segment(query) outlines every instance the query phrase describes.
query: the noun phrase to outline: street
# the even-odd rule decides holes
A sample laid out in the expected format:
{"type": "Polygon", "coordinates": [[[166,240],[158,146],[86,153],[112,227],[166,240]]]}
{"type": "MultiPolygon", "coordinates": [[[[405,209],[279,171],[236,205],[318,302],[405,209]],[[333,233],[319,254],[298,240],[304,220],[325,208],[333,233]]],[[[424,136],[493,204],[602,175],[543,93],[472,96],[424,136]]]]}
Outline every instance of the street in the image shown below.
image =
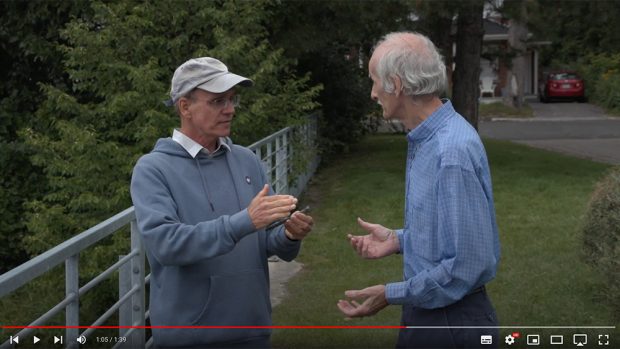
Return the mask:
{"type": "Polygon", "coordinates": [[[483,137],[513,141],[535,147],[613,164],[620,164],[620,117],[612,117],[608,115],[600,108],[594,105],[586,103],[555,102],[546,104],[538,102],[529,101],[534,113],[534,118],[522,119],[499,118],[479,123],[479,133],[483,137]]]}

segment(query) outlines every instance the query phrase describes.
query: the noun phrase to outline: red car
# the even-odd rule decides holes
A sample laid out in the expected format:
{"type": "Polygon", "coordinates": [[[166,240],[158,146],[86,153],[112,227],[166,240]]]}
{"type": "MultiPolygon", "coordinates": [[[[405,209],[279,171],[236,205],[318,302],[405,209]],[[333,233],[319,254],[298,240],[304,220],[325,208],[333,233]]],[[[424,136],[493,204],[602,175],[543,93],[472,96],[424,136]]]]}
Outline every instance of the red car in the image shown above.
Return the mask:
{"type": "Polygon", "coordinates": [[[547,75],[544,82],[540,85],[539,92],[539,97],[541,102],[546,103],[554,99],[565,99],[576,100],[580,102],[586,102],[584,81],[577,73],[569,71],[563,71],[561,72],[555,72],[547,75]]]}

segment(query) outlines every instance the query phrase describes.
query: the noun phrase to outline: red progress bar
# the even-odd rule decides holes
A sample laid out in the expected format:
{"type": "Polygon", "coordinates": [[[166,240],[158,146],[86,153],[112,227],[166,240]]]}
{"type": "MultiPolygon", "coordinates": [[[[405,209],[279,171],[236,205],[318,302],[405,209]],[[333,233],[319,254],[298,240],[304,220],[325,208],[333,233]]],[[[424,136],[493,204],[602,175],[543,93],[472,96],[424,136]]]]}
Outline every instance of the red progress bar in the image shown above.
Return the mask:
{"type": "Polygon", "coordinates": [[[0,328],[7,329],[66,329],[70,328],[75,329],[86,329],[90,328],[99,329],[129,329],[133,328],[140,329],[216,329],[403,329],[407,327],[403,326],[0,326],[0,328]]]}

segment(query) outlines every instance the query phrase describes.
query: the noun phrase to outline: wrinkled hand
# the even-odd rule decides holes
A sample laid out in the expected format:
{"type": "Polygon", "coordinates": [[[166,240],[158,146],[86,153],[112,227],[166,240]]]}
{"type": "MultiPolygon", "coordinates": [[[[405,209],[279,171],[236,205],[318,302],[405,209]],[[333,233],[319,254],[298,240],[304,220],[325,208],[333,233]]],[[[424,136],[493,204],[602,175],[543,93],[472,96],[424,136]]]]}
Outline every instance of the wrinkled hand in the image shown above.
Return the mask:
{"type": "Polygon", "coordinates": [[[351,245],[358,255],[367,259],[375,259],[384,257],[396,253],[400,251],[400,244],[395,232],[381,225],[369,223],[364,221],[360,218],[358,218],[358,224],[370,234],[366,235],[360,236],[347,235],[351,245]]]}
{"type": "Polygon", "coordinates": [[[312,229],[314,223],[312,217],[303,213],[298,211],[293,213],[289,220],[284,223],[285,229],[285,233],[290,239],[295,240],[301,240],[305,238],[309,233],[312,229]]]}
{"type": "Polygon", "coordinates": [[[283,218],[288,216],[292,210],[296,207],[297,199],[289,195],[269,195],[269,187],[266,183],[263,188],[252,200],[248,208],[248,212],[253,223],[256,229],[262,229],[275,220],[283,218]]]}
{"type": "Polygon", "coordinates": [[[358,317],[370,316],[374,315],[384,308],[389,305],[385,296],[385,285],[376,285],[360,290],[351,290],[345,291],[345,296],[353,299],[351,302],[344,300],[339,300],[337,306],[343,314],[347,315],[347,319],[358,317]],[[366,298],[361,305],[355,299],[359,299],[361,298],[366,298]]]}

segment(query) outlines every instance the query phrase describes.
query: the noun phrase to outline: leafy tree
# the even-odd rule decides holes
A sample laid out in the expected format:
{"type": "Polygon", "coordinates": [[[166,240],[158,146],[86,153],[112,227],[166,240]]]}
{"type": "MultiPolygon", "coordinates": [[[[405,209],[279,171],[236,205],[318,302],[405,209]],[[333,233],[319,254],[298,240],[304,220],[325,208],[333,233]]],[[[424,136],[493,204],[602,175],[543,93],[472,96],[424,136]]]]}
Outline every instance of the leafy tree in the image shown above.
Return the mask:
{"type": "Polygon", "coordinates": [[[286,55],[298,61],[298,70],[302,73],[311,73],[312,82],[325,86],[318,99],[322,107],[322,117],[320,125],[321,142],[323,151],[323,159],[329,159],[347,149],[349,145],[358,141],[366,131],[364,122],[376,107],[370,99],[370,86],[367,69],[367,64],[372,46],[383,35],[396,30],[411,30],[413,23],[410,18],[411,2],[407,1],[365,2],[341,1],[322,1],[308,2],[287,1],[273,9],[275,21],[271,23],[271,40],[275,45],[284,48],[286,55]]]}
{"type": "Polygon", "coordinates": [[[0,256],[0,274],[24,262],[29,257],[21,244],[27,230],[24,217],[24,203],[40,196],[43,190],[45,180],[40,168],[32,164],[29,157],[34,150],[24,143],[17,131],[26,126],[46,127],[34,118],[34,113],[45,98],[39,88],[39,83],[62,85],[66,84],[66,76],[63,72],[60,53],[56,45],[60,39],[58,30],[74,16],[84,12],[87,6],[84,2],[74,1],[52,2],[0,1],[0,86],[0,166],[4,175],[0,179],[0,256]]]}
{"type": "Polygon", "coordinates": [[[550,45],[541,48],[541,65],[546,66],[560,66],[576,62],[588,54],[596,54],[620,52],[620,32],[608,29],[615,26],[617,19],[620,15],[620,8],[617,1],[561,1],[539,0],[534,2],[527,2],[532,8],[529,24],[532,31],[536,34],[536,38],[552,41],[550,45]]]}
{"type": "Polygon", "coordinates": [[[169,134],[179,120],[172,110],[164,108],[162,101],[166,99],[170,78],[176,66],[191,57],[208,55],[220,58],[234,70],[256,80],[256,87],[242,92],[248,101],[235,120],[235,138],[246,144],[270,133],[285,125],[299,123],[307,112],[317,105],[311,100],[318,90],[306,86],[307,78],[296,79],[290,72],[291,61],[286,60],[279,51],[271,49],[265,38],[263,24],[270,14],[263,10],[264,2],[215,3],[187,2],[182,9],[175,3],[157,1],[148,3],[121,2],[110,4],[92,2],[93,19],[77,18],[62,33],[68,44],[61,46],[65,56],[66,71],[71,79],[71,90],[49,85],[42,86],[47,99],[37,113],[38,119],[49,121],[49,129],[29,129],[23,133],[37,152],[33,157],[34,163],[45,169],[50,191],[42,199],[29,203],[33,211],[28,224],[38,238],[29,239],[31,252],[42,251],[130,204],[127,186],[132,167],[139,156],[150,150],[156,139],[169,134]],[[66,224],[63,236],[38,236],[42,234],[54,235],[61,216],[66,224]]]}
{"type": "MultiPolygon", "coordinates": [[[[265,1],[214,2],[190,1],[179,3],[162,1],[146,1],[90,2],[91,16],[75,17],[61,33],[65,43],[58,47],[63,54],[63,67],[70,85],[41,84],[45,100],[36,113],[37,121],[46,127],[32,126],[20,132],[28,146],[35,150],[31,161],[44,171],[46,181],[42,196],[28,202],[27,226],[32,233],[25,239],[28,252],[33,255],[42,252],[131,205],[128,186],[132,168],[139,156],[150,150],[157,138],[170,135],[173,127],[178,124],[178,117],[161,102],[167,98],[170,79],[175,68],[190,57],[215,56],[228,64],[231,70],[250,77],[257,83],[254,88],[243,90],[244,106],[237,113],[232,138],[239,143],[248,144],[286,125],[302,123],[306,114],[317,106],[313,99],[321,89],[308,85],[308,77],[297,78],[294,74],[294,61],[284,57],[281,50],[274,50],[267,40],[265,27],[272,15],[265,1]]],[[[97,247],[81,264],[81,279],[89,280],[106,265],[110,265],[127,244],[128,235],[116,234],[105,246],[97,247]]],[[[94,295],[86,314],[97,314],[103,299],[110,299],[116,295],[105,290],[94,295]]]]}

